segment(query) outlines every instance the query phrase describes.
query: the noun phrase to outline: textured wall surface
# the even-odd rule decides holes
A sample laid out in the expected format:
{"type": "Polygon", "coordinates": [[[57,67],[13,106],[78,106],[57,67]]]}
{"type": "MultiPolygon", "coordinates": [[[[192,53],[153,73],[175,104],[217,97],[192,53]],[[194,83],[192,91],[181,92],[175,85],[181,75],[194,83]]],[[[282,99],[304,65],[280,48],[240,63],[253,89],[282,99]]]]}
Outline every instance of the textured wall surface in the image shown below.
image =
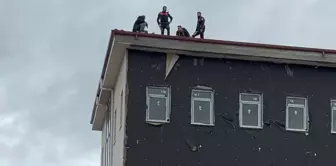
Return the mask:
{"type": "Polygon", "coordinates": [[[223,59],[203,59],[181,56],[178,60],[166,81],[164,81],[166,60],[165,54],[134,51],[129,51],[128,83],[129,91],[126,135],[128,136],[127,143],[126,166],[194,166],[198,165],[205,166],[247,166],[251,165],[266,166],[334,166],[336,162],[336,135],[330,133],[331,114],[330,103],[330,98],[336,96],[336,69],[302,66],[290,66],[267,63],[227,60],[223,59]],[[146,85],[171,85],[171,123],[159,126],[155,126],[145,123],[146,97],[146,85]],[[215,90],[215,126],[211,127],[190,125],[190,98],[191,88],[198,85],[203,85],[211,87],[215,90]],[[249,92],[263,92],[263,110],[264,128],[260,130],[238,128],[239,92],[249,92]],[[307,133],[285,131],[280,124],[285,124],[285,97],[289,95],[307,96],[311,123],[308,135],[307,133]],[[190,150],[196,147],[196,151],[190,150]]]}

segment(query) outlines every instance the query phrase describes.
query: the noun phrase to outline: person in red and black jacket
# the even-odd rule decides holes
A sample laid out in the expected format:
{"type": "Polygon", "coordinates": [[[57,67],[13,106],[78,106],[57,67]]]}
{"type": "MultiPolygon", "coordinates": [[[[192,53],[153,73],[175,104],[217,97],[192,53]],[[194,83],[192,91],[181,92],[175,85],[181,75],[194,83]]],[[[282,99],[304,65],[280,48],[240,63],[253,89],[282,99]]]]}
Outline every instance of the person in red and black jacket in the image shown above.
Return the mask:
{"type": "Polygon", "coordinates": [[[163,10],[159,13],[157,18],[157,22],[161,30],[161,34],[164,35],[164,31],[166,28],[167,32],[167,35],[170,35],[170,26],[169,26],[173,19],[173,18],[169,13],[166,6],[163,6],[163,10]]]}
{"type": "Polygon", "coordinates": [[[199,37],[203,39],[204,38],[205,26],[205,20],[203,16],[202,17],[201,12],[197,12],[197,24],[195,33],[192,36],[193,38],[199,35],[201,36],[199,37]]]}
{"type": "Polygon", "coordinates": [[[190,37],[190,35],[186,28],[183,27],[180,25],[179,24],[178,29],[176,32],[176,36],[179,36],[190,37]]]}

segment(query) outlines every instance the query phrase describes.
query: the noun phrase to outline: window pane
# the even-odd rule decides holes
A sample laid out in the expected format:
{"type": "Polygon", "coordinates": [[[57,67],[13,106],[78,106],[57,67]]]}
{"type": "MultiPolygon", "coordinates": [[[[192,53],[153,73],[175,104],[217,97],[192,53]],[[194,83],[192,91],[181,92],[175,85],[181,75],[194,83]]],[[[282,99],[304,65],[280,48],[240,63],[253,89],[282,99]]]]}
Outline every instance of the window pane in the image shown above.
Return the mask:
{"type": "Polygon", "coordinates": [[[193,90],[192,92],[193,94],[192,95],[193,97],[202,98],[211,99],[212,97],[212,92],[210,91],[203,91],[193,90]]]}
{"type": "Polygon", "coordinates": [[[196,123],[211,124],[210,117],[210,110],[211,110],[210,106],[210,102],[208,101],[200,101],[194,100],[194,122],[196,123]]]}
{"type": "Polygon", "coordinates": [[[256,102],[260,101],[260,95],[256,94],[241,94],[241,100],[244,101],[252,101],[256,102]]]}
{"type": "Polygon", "coordinates": [[[288,107],[288,128],[291,129],[305,129],[304,126],[305,121],[304,120],[304,108],[290,107],[288,107]]]}
{"type": "Polygon", "coordinates": [[[305,105],[305,100],[307,99],[303,98],[299,98],[291,97],[287,97],[287,104],[292,104],[305,105]]]}
{"type": "Polygon", "coordinates": [[[259,126],[258,109],[259,106],[256,104],[242,104],[242,125],[249,126],[259,126]]]}
{"type": "Polygon", "coordinates": [[[149,102],[149,120],[166,120],[166,98],[160,98],[150,97],[149,102]]]}
{"type": "Polygon", "coordinates": [[[166,95],[167,97],[168,92],[168,88],[164,87],[149,87],[148,90],[148,94],[164,95],[166,95]]]}
{"type": "Polygon", "coordinates": [[[336,130],[336,109],[334,109],[332,110],[333,114],[332,118],[333,132],[335,132],[336,130]]]}

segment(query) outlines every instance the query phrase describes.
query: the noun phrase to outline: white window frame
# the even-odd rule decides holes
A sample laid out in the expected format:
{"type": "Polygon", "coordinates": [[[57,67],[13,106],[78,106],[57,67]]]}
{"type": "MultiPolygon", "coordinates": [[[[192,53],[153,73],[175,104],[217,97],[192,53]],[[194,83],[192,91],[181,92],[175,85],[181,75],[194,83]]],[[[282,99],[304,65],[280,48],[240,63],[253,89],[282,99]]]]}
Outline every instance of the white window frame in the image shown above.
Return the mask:
{"type": "Polygon", "coordinates": [[[171,88],[169,87],[157,86],[159,87],[153,86],[147,86],[146,89],[146,102],[147,106],[146,113],[146,122],[151,122],[166,123],[170,123],[170,119],[171,105],[171,88]],[[166,116],[165,120],[150,119],[149,116],[150,108],[150,98],[165,98],[166,100],[166,116]],[[152,89],[150,88],[165,90],[167,91],[167,96],[159,94],[149,94],[149,89],[152,89]]]}
{"type": "Polygon", "coordinates": [[[334,121],[333,117],[334,113],[336,110],[336,106],[332,106],[334,105],[335,102],[336,104],[336,99],[331,99],[330,103],[331,109],[331,133],[336,134],[336,129],[334,129],[333,124],[336,123],[336,121],[334,121]]]}
{"type": "Polygon", "coordinates": [[[309,124],[308,123],[309,119],[308,114],[308,99],[304,97],[295,97],[287,96],[286,98],[286,130],[289,131],[303,132],[307,132],[309,124]],[[303,108],[304,110],[304,118],[303,116],[304,124],[303,129],[299,129],[291,128],[287,127],[289,126],[289,107],[299,108],[303,108]],[[300,104],[291,104],[287,102],[287,100],[291,100],[289,99],[303,99],[305,101],[304,105],[300,104]]]}
{"type": "Polygon", "coordinates": [[[192,89],[191,96],[191,124],[194,125],[212,126],[216,125],[215,124],[214,119],[214,90],[206,90],[196,89],[192,89]],[[194,107],[194,102],[197,101],[203,101],[210,102],[210,122],[209,124],[203,123],[195,122],[194,116],[195,112],[194,107]],[[196,92],[210,92],[211,94],[211,98],[194,97],[193,94],[196,92]]]}
{"type": "Polygon", "coordinates": [[[260,93],[240,93],[239,96],[239,126],[242,128],[261,129],[263,128],[263,95],[260,93]],[[243,104],[253,104],[258,105],[258,126],[246,125],[243,124],[243,104]],[[242,95],[253,96],[257,95],[259,97],[259,101],[246,101],[242,100],[242,95]]]}

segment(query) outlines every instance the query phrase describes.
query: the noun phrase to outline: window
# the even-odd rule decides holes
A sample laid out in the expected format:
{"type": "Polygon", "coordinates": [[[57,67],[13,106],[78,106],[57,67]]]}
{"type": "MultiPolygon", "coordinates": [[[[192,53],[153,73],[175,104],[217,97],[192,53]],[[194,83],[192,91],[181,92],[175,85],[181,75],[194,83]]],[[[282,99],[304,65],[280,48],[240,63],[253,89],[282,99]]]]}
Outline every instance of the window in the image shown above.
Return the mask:
{"type": "Polygon", "coordinates": [[[119,120],[119,130],[121,130],[123,123],[123,119],[124,105],[124,99],[123,90],[120,95],[120,112],[119,117],[120,115],[119,120]]]}
{"type": "Polygon", "coordinates": [[[308,131],[308,111],[307,100],[306,98],[294,97],[287,97],[286,100],[286,130],[293,131],[308,131]]]}
{"type": "Polygon", "coordinates": [[[116,133],[117,135],[116,128],[116,122],[117,118],[116,113],[117,113],[117,109],[115,109],[113,113],[112,120],[112,124],[113,122],[112,127],[112,145],[115,145],[116,141],[116,133]]]}
{"type": "Polygon", "coordinates": [[[262,100],[262,96],[261,94],[241,93],[240,92],[239,101],[240,99],[239,114],[239,121],[240,127],[249,128],[255,128],[255,129],[259,128],[259,129],[263,128],[263,123],[262,100]]]}
{"type": "Polygon", "coordinates": [[[213,112],[214,98],[213,91],[211,90],[197,90],[193,89],[191,95],[191,124],[200,125],[209,125],[213,126],[214,124],[214,110],[213,112]]]}
{"type": "Polygon", "coordinates": [[[331,100],[331,133],[336,133],[336,100],[332,99],[334,100],[331,100]]]}
{"type": "Polygon", "coordinates": [[[111,139],[111,124],[110,109],[107,109],[107,111],[105,115],[105,117],[103,129],[103,142],[102,155],[103,161],[102,161],[104,166],[108,166],[111,162],[111,151],[110,147],[111,139]]]}
{"type": "Polygon", "coordinates": [[[166,87],[146,87],[147,95],[146,101],[147,105],[146,116],[146,121],[149,122],[154,122],[169,123],[170,119],[170,88],[166,87]]]}

